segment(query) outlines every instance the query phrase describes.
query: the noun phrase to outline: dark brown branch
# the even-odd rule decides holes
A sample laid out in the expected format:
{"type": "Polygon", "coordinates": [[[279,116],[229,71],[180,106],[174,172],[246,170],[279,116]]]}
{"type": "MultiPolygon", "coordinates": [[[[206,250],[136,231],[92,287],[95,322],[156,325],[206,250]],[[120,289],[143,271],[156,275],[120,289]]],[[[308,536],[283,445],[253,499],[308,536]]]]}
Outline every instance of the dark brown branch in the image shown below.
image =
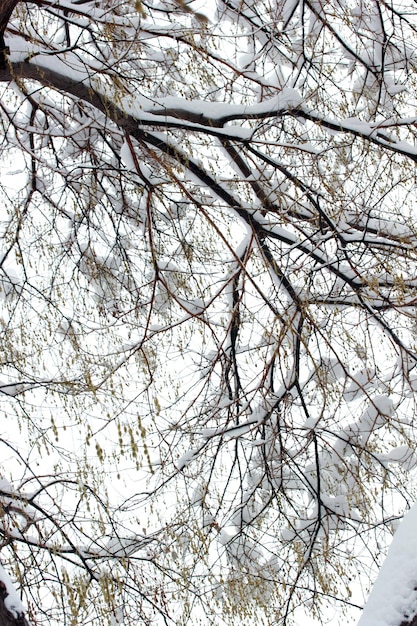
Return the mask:
{"type": "MultiPolygon", "coordinates": [[[[38,66],[32,62],[20,62],[0,66],[0,81],[7,81],[23,79],[30,79],[39,81],[43,85],[65,92],[79,99],[89,102],[108,117],[123,130],[135,136],[134,131],[139,125],[168,127],[204,133],[216,136],[223,140],[237,140],[233,133],[227,134],[227,127],[223,128],[224,124],[236,120],[263,119],[290,116],[302,118],[334,131],[350,134],[417,162],[417,155],[403,147],[402,142],[398,144],[387,136],[379,132],[377,128],[363,130],[341,120],[330,120],[319,115],[314,111],[299,106],[293,107],[273,108],[260,112],[238,112],[213,118],[179,109],[165,109],[152,111],[152,115],[156,117],[161,116],[161,120],[149,121],[149,114],[143,119],[126,114],[112,102],[109,98],[96,92],[91,86],[49,69],[38,66]],[[189,124],[196,124],[195,128],[189,124]]],[[[247,143],[248,139],[242,139],[242,143],[247,143]]]]}
{"type": "Polygon", "coordinates": [[[3,581],[0,581],[0,622],[1,626],[29,626],[29,625],[23,613],[18,613],[16,617],[6,606],[5,601],[9,594],[3,581]]]}
{"type": "Polygon", "coordinates": [[[14,9],[18,3],[19,0],[4,0],[0,5],[0,68],[5,68],[7,63],[7,56],[9,52],[9,48],[5,44],[4,34],[14,9]]]}

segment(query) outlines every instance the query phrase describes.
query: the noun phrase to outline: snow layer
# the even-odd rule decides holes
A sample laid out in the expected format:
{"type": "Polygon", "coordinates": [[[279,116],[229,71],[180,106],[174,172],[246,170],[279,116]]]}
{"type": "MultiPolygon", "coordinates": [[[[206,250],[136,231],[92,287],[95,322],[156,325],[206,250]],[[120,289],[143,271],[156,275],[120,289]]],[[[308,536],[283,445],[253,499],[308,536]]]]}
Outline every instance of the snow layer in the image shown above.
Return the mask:
{"type": "Polygon", "coordinates": [[[400,626],[403,621],[413,618],[417,613],[417,504],[414,505],[405,517],[396,532],[393,540],[357,626],[400,626]]]}
{"type": "Polygon", "coordinates": [[[25,610],[21,601],[19,597],[9,576],[0,563],[0,581],[4,583],[5,586],[8,593],[7,597],[5,599],[5,606],[16,618],[25,613],[25,610]]]}

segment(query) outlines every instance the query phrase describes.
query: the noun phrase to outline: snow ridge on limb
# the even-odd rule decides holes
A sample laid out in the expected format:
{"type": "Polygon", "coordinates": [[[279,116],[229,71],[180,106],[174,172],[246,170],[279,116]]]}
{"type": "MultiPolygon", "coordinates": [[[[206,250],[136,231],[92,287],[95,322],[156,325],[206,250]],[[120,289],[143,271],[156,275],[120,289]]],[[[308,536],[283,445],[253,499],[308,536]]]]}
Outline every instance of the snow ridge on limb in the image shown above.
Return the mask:
{"type": "Polygon", "coordinates": [[[415,503],[406,514],[396,530],[387,554],[372,589],[357,626],[414,626],[417,620],[417,543],[416,539],[417,517],[417,507],[415,503]]]}
{"type": "Polygon", "coordinates": [[[25,610],[21,601],[15,590],[14,586],[9,576],[0,563],[0,622],[2,626],[29,626],[29,624],[25,617],[25,610]]]}

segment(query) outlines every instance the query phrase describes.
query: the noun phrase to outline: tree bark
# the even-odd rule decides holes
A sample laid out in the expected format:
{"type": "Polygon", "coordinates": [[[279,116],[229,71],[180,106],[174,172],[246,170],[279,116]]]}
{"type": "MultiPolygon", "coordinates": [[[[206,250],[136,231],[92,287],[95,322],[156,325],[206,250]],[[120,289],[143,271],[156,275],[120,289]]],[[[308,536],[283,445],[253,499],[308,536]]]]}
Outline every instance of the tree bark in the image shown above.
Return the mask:
{"type": "Polygon", "coordinates": [[[415,616],[411,618],[407,618],[401,622],[400,626],[417,626],[417,615],[413,615],[415,616]]]}
{"type": "Polygon", "coordinates": [[[7,608],[5,604],[5,600],[9,594],[8,593],[5,584],[0,580],[0,626],[29,626],[28,622],[23,614],[19,614],[16,616],[10,611],[7,608]]]}
{"type": "Polygon", "coordinates": [[[7,62],[7,55],[9,51],[8,47],[5,45],[4,34],[14,9],[18,3],[19,0],[3,0],[0,7],[0,67],[5,67],[7,62]]]}

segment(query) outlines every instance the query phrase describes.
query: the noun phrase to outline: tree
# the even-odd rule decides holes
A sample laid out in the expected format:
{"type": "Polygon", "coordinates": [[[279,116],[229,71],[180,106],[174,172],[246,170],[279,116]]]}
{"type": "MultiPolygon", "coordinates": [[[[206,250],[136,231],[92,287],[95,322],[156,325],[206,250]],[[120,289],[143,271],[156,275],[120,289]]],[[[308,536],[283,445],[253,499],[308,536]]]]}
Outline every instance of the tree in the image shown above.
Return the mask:
{"type": "Polygon", "coordinates": [[[411,1],[286,0],[282,2],[221,0],[203,7],[182,1],[5,0],[0,9],[2,165],[1,270],[2,428],[1,559],[23,594],[30,618],[37,624],[190,624],[247,623],[288,624],[305,608],[320,620],[329,605],[343,612],[361,604],[357,581],[366,589],[378,565],[378,553],[416,493],[410,475],[416,464],[415,436],[417,236],[414,211],[416,148],[416,9],[411,1]]]}

